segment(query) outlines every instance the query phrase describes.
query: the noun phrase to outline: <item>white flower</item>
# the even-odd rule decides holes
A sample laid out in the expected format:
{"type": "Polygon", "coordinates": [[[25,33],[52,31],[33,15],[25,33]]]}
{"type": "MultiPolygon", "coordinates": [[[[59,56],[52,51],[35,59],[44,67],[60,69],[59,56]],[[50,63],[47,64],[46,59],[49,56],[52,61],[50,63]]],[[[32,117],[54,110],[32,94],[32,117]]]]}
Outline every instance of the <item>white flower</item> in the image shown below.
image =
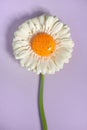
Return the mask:
{"type": "Polygon", "coordinates": [[[20,60],[21,65],[25,67],[29,70],[31,70],[37,73],[38,74],[42,73],[43,74],[52,74],[59,70],[63,68],[64,63],[68,63],[69,62],[69,58],[71,58],[72,53],[74,44],[71,38],[70,33],[70,28],[66,25],[61,22],[58,18],[54,16],[43,15],[26,21],[21,25],[20,25],[18,29],[15,33],[15,36],[13,40],[13,47],[15,58],[20,60]]]}

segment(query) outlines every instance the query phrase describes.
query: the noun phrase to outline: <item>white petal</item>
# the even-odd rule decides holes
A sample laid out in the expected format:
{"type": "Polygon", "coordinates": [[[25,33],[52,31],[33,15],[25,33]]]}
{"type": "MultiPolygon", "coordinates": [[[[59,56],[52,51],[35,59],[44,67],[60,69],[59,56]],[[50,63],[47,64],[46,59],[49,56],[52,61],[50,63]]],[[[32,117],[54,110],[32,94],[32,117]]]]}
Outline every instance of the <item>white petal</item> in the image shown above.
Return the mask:
{"type": "Polygon", "coordinates": [[[32,21],[33,20],[29,20],[28,23],[30,29],[33,35],[35,33],[36,29],[35,30],[35,26],[32,21]]]}
{"type": "Polygon", "coordinates": [[[25,63],[28,59],[29,55],[26,56],[22,59],[20,61],[21,66],[23,66],[24,68],[25,64],[25,63]]]}
{"type": "Polygon", "coordinates": [[[58,17],[54,16],[54,24],[60,21],[61,23],[61,21],[58,17]]]}
{"type": "Polygon", "coordinates": [[[28,24],[28,20],[26,24],[19,27],[19,30],[23,32],[23,33],[27,33],[30,37],[32,34],[32,32],[28,24]],[[24,27],[23,28],[23,26],[24,26],[24,27]]]}
{"type": "Polygon", "coordinates": [[[34,18],[33,20],[32,18],[32,21],[35,27],[36,31],[40,31],[41,27],[41,25],[38,18],[34,18]]]}
{"type": "Polygon", "coordinates": [[[20,34],[25,36],[26,35],[31,35],[32,33],[28,25],[27,21],[25,22],[24,23],[20,25],[18,31],[14,34],[18,36],[20,35],[20,34]],[[19,33],[18,34],[18,32],[19,32],[19,33]]]}
{"type": "Polygon", "coordinates": [[[30,38],[28,37],[22,36],[24,37],[19,36],[15,36],[13,40],[14,42],[17,41],[26,41],[30,38]]]}
{"type": "Polygon", "coordinates": [[[42,64],[40,64],[41,72],[42,74],[46,74],[47,72],[47,64],[48,64],[47,60],[43,59],[42,59],[40,63],[42,64]]]}
{"type": "Polygon", "coordinates": [[[52,34],[60,33],[59,32],[62,28],[63,27],[63,23],[62,22],[58,22],[56,23],[55,23],[51,31],[52,34]]]}
{"type": "Polygon", "coordinates": [[[46,18],[49,16],[43,15],[39,17],[39,21],[41,26],[41,32],[45,32],[45,26],[46,18]]]}
{"type": "Polygon", "coordinates": [[[25,65],[28,70],[34,69],[32,68],[36,65],[34,64],[38,62],[34,62],[37,60],[34,55],[33,52],[30,54],[29,55],[26,61],[25,60],[25,65]]]}
{"type": "Polygon", "coordinates": [[[42,26],[45,24],[45,17],[47,16],[43,15],[39,17],[39,21],[42,26]]]}
{"type": "Polygon", "coordinates": [[[29,34],[25,32],[23,32],[19,30],[15,32],[14,35],[20,37],[24,37],[28,38],[29,34]]]}
{"type": "Polygon", "coordinates": [[[49,32],[53,25],[54,17],[53,16],[49,16],[46,21],[45,26],[45,32],[49,32]]]}
{"type": "Polygon", "coordinates": [[[37,63],[38,57],[35,57],[32,53],[30,54],[26,57],[26,58],[21,60],[21,65],[25,66],[28,70],[36,69],[35,68],[37,63]]]}
{"type": "Polygon", "coordinates": [[[29,52],[29,46],[25,46],[23,47],[17,48],[14,50],[16,53],[16,54],[21,52],[25,50],[26,52],[28,50],[29,52]]]}
{"type": "Polygon", "coordinates": [[[66,38],[71,36],[70,33],[70,28],[66,25],[64,25],[64,26],[60,32],[59,33],[59,37],[62,38],[66,38]]]}
{"type": "Polygon", "coordinates": [[[52,59],[49,59],[48,64],[48,73],[50,74],[54,74],[56,70],[56,67],[52,59]]]}
{"type": "Polygon", "coordinates": [[[27,21],[25,22],[18,27],[20,28],[29,29],[29,27],[27,21]]]}
{"type": "Polygon", "coordinates": [[[40,59],[37,64],[36,70],[37,74],[40,74],[41,72],[41,64],[40,59]]]}
{"type": "Polygon", "coordinates": [[[67,58],[68,54],[69,56],[72,51],[72,48],[68,48],[62,47],[57,50],[59,51],[56,51],[56,55],[58,55],[62,57],[62,58],[60,59],[67,58]]]}
{"type": "Polygon", "coordinates": [[[18,48],[23,47],[29,46],[29,43],[26,41],[15,41],[17,42],[13,42],[12,46],[13,44],[13,48],[14,50],[18,48]]]}
{"type": "Polygon", "coordinates": [[[28,68],[32,69],[31,70],[35,69],[36,66],[38,62],[38,57],[33,56],[32,62],[29,64],[28,68]]]}
{"type": "Polygon", "coordinates": [[[56,70],[58,71],[63,68],[63,61],[61,56],[54,56],[56,57],[52,57],[52,59],[54,62],[57,68],[56,70]]]}
{"type": "Polygon", "coordinates": [[[23,51],[19,53],[15,51],[14,54],[16,59],[21,59],[28,55],[29,55],[29,50],[27,51],[23,50],[25,51],[23,51]]]}
{"type": "Polygon", "coordinates": [[[72,39],[61,39],[60,44],[60,46],[68,48],[70,48],[74,47],[74,41],[73,43],[72,39]]]}
{"type": "Polygon", "coordinates": [[[59,65],[59,69],[61,64],[62,66],[66,61],[68,59],[71,57],[72,49],[66,48],[60,48],[57,53],[57,51],[56,50],[55,58],[54,59],[57,65],[59,65]]]}

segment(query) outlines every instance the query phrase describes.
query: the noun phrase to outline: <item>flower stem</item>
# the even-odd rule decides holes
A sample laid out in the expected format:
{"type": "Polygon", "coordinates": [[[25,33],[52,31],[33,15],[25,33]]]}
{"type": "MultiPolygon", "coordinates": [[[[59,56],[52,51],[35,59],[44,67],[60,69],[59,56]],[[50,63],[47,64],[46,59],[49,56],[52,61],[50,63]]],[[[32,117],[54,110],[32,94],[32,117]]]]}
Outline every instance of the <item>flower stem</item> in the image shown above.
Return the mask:
{"type": "Polygon", "coordinates": [[[48,130],[47,125],[45,114],[44,109],[43,97],[44,93],[44,81],[45,77],[42,73],[40,76],[40,84],[39,97],[39,107],[40,113],[42,124],[43,130],[48,130]]]}

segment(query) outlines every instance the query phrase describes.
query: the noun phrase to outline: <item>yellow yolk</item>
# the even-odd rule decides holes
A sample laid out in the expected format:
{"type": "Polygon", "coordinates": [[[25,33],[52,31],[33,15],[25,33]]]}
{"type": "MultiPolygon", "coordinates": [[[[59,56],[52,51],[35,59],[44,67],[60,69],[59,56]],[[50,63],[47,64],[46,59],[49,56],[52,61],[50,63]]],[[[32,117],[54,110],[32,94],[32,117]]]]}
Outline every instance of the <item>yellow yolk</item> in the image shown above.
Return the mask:
{"type": "Polygon", "coordinates": [[[56,47],[56,43],[52,36],[48,34],[44,33],[39,33],[33,37],[31,41],[31,46],[34,52],[41,56],[49,56],[50,55],[55,51],[56,47]]]}

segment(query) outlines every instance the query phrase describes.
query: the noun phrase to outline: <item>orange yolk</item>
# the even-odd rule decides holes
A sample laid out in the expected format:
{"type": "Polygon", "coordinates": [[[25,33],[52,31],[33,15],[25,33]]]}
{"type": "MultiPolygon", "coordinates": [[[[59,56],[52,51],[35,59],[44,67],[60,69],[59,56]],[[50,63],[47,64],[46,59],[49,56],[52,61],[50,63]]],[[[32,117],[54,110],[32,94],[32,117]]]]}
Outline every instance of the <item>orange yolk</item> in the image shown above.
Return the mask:
{"type": "Polygon", "coordinates": [[[39,33],[33,37],[31,41],[31,46],[34,52],[41,56],[49,56],[50,55],[55,51],[56,47],[56,43],[52,36],[48,34],[44,33],[39,33]]]}

